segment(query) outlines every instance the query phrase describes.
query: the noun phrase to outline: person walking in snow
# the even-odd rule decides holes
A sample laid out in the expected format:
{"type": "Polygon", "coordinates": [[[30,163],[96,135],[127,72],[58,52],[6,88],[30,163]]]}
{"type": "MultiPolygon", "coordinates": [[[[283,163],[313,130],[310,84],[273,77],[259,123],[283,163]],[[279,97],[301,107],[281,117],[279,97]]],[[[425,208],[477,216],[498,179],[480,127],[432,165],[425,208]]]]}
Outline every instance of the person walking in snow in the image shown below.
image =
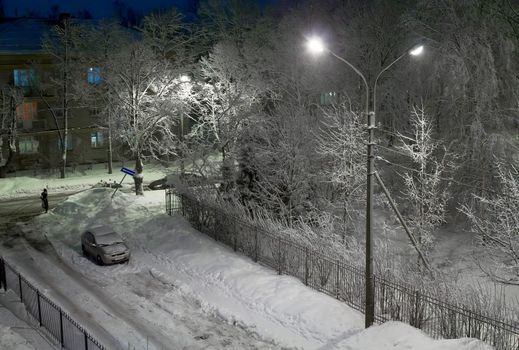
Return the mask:
{"type": "Polygon", "coordinates": [[[48,201],[48,196],[47,189],[43,189],[43,191],[40,196],[40,197],[42,201],[42,206],[45,210],[45,213],[49,212],[48,211],[49,206],[48,201]]]}

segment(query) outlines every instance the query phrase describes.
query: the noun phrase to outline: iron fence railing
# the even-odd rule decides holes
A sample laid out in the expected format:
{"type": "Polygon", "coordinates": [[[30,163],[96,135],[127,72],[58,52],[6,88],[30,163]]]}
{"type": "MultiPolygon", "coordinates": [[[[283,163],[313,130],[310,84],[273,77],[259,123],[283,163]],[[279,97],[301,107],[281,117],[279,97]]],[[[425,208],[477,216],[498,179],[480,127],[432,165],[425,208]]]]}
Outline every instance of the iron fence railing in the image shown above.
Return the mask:
{"type": "MultiPolygon", "coordinates": [[[[364,309],[364,272],[358,268],[326,257],[319,253],[292,241],[282,238],[231,215],[220,209],[200,202],[190,197],[177,195],[173,190],[167,190],[166,195],[166,207],[169,214],[180,212],[198,230],[244,254],[256,261],[275,269],[279,274],[286,274],[296,277],[309,286],[345,302],[362,313],[364,309]]],[[[393,282],[379,276],[375,276],[375,319],[379,322],[394,320],[404,322],[422,330],[431,336],[437,338],[453,338],[468,337],[477,338],[494,346],[498,350],[519,350],[519,324],[511,320],[505,322],[482,315],[462,305],[455,305],[441,300],[441,296],[433,297],[424,290],[418,290],[411,286],[393,282]]]]}
{"type": "Polygon", "coordinates": [[[44,295],[28,281],[13,267],[0,256],[0,287],[3,287],[5,291],[11,290],[19,297],[21,302],[26,306],[27,311],[33,322],[37,323],[46,334],[57,341],[63,349],[72,350],[108,350],[104,346],[80,325],[75,320],[52,301],[44,295]]]}

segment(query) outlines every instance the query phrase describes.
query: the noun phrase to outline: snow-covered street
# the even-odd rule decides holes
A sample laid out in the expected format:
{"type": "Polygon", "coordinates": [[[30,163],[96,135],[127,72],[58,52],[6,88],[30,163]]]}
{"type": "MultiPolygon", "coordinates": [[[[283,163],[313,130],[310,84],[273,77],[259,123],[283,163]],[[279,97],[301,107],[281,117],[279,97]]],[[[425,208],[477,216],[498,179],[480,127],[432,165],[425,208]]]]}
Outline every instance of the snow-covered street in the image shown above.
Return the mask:
{"type": "Polygon", "coordinates": [[[73,196],[46,215],[40,215],[31,222],[15,226],[20,236],[16,243],[2,246],[2,255],[67,311],[110,349],[255,349],[271,349],[290,348],[315,349],[485,349],[486,345],[474,340],[434,341],[412,327],[398,323],[390,323],[363,331],[363,316],[337,300],[308,288],[293,277],[280,276],[223,246],[195,230],[180,216],[169,217],[163,213],[163,191],[147,192],[143,198],[122,193],[110,200],[111,190],[93,189],[73,196]],[[122,234],[133,254],[128,264],[109,266],[98,266],[81,254],[79,236],[86,227],[98,223],[111,225],[122,234]]]}

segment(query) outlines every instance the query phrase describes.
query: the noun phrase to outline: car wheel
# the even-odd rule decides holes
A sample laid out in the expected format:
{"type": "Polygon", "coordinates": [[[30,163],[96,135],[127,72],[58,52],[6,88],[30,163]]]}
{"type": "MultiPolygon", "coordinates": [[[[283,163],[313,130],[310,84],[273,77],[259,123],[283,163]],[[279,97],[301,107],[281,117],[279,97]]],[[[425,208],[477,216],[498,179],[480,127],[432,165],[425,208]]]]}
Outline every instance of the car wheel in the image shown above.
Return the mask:
{"type": "Polygon", "coordinates": [[[97,263],[101,266],[105,264],[104,263],[101,257],[100,256],[99,254],[96,258],[97,263]]]}
{"type": "Polygon", "coordinates": [[[84,256],[88,256],[87,250],[86,249],[84,245],[83,244],[81,245],[82,253],[84,256]]]}

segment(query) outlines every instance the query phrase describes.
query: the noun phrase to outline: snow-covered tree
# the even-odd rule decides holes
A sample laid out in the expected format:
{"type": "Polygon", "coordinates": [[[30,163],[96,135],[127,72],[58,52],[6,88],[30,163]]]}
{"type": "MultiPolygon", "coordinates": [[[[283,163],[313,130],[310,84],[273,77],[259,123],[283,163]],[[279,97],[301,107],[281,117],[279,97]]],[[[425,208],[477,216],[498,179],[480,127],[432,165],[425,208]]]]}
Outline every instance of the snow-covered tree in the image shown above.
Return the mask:
{"type": "Polygon", "coordinates": [[[478,235],[478,240],[481,246],[487,251],[490,264],[481,263],[480,267],[493,279],[502,283],[519,285],[519,170],[513,166],[508,168],[501,164],[498,168],[500,186],[486,196],[475,196],[478,206],[478,211],[472,206],[463,205],[460,210],[467,215],[475,231],[478,235]]]}
{"type": "Polygon", "coordinates": [[[10,87],[5,87],[0,90],[0,178],[5,178],[9,165],[17,151],[16,147],[17,135],[17,122],[16,107],[23,102],[23,94],[20,90],[10,87]],[[4,141],[7,146],[7,155],[4,154],[4,141]]]}
{"type": "Polygon", "coordinates": [[[308,128],[312,116],[305,107],[304,100],[293,100],[289,102],[279,102],[270,113],[258,115],[253,121],[247,124],[249,136],[240,139],[242,152],[247,151],[240,159],[240,181],[245,185],[240,188],[242,196],[250,197],[255,204],[269,210],[286,223],[290,225],[301,217],[305,218],[312,209],[312,185],[314,181],[312,167],[312,159],[315,154],[314,136],[308,128]],[[248,183],[242,178],[249,175],[248,183]]]}
{"type": "Polygon", "coordinates": [[[228,41],[216,44],[209,56],[201,59],[200,80],[206,82],[199,87],[196,99],[198,103],[196,107],[198,116],[195,127],[190,138],[193,144],[198,144],[198,148],[215,149],[220,153],[222,160],[222,172],[227,172],[226,167],[234,171],[234,163],[236,148],[236,144],[245,123],[255,112],[255,108],[261,101],[262,87],[258,82],[251,79],[250,68],[244,60],[239,47],[232,42],[228,41]]]}
{"type": "Polygon", "coordinates": [[[120,51],[124,47],[133,41],[131,33],[117,23],[111,20],[108,21],[104,20],[96,23],[86,23],[80,27],[81,39],[77,41],[77,62],[82,68],[83,74],[82,78],[74,82],[74,89],[79,95],[81,104],[84,108],[88,108],[97,111],[98,115],[96,123],[99,127],[105,130],[108,150],[107,154],[108,168],[109,175],[113,172],[113,138],[114,128],[113,123],[114,107],[117,105],[111,100],[114,96],[108,92],[108,86],[104,82],[104,76],[107,71],[108,58],[111,53],[120,51]],[[86,74],[89,78],[85,79],[86,74]]]}
{"type": "Polygon", "coordinates": [[[197,33],[187,29],[174,11],[159,15],[152,14],[143,19],[144,24],[139,33],[129,33],[133,40],[126,42],[124,46],[116,50],[108,52],[103,67],[103,83],[106,87],[108,102],[113,113],[111,118],[114,130],[118,130],[113,136],[129,149],[131,157],[135,159],[135,182],[136,194],[142,194],[143,172],[143,160],[150,157],[157,158],[177,154],[179,140],[176,130],[181,117],[185,114],[193,100],[192,89],[193,83],[183,77],[190,69],[198,52],[196,45],[197,33]]]}
{"type": "Polygon", "coordinates": [[[59,145],[61,153],[61,158],[60,177],[64,179],[66,175],[67,157],[67,152],[69,140],[69,119],[71,109],[75,107],[73,103],[79,99],[72,88],[74,82],[78,80],[78,74],[77,65],[74,61],[74,56],[78,35],[78,26],[71,18],[64,18],[59,25],[54,26],[51,32],[44,36],[42,40],[42,47],[45,53],[49,54],[53,60],[53,64],[51,73],[48,77],[42,71],[38,80],[40,96],[53,118],[59,139],[59,145]],[[56,94],[58,103],[56,103],[48,97],[56,94]]]}
{"type": "Polygon", "coordinates": [[[111,53],[108,58],[104,80],[107,85],[111,103],[114,110],[113,123],[116,132],[114,137],[127,147],[135,161],[135,168],[136,174],[134,178],[136,190],[136,194],[143,194],[143,160],[148,157],[157,157],[175,153],[176,146],[178,139],[174,131],[179,120],[179,111],[184,101],[177,97],[185,84],[176,76],[174,71],[169,69],[170,65],[164,60],[159,59],[150,47],[141,41],[134,41],[119,52],[111,53]]]}
{"type": "Polygon", "coordinates": [[[332,186],[332,197],[324,199],[328,202],[328,209],[341,217],[344,223],[352,223],[357,211],[356,206],[359,200],[363,200],[366,177],[365,125],[358,114],[351,110],[349,104],[342,102],[342,103],[330,106],[322,110],[323,116],[322,126],[318,136],[318,152],[322,157],[323,169],[320,173],[322,183],[332,186]]]}
{"type": "Polygon", "coordinates": [[[427,252],[432,248],[434,241],[433,230],[445,221],[446,203],[448,199],[448,189],[442,182],[442,177],[446,169],[449,153],[444,149],[440,149],[440,143],[433,139],[433,126],[423,107],[413,107],[411,115],[412,137],[408,137],[400,134],[400,145],[395,147],[409,157],[412,161],[411,169],[403,172],[404,187],[403,194],[406,201],[409,224],[416,234],[421,250],[427,252]]]}

